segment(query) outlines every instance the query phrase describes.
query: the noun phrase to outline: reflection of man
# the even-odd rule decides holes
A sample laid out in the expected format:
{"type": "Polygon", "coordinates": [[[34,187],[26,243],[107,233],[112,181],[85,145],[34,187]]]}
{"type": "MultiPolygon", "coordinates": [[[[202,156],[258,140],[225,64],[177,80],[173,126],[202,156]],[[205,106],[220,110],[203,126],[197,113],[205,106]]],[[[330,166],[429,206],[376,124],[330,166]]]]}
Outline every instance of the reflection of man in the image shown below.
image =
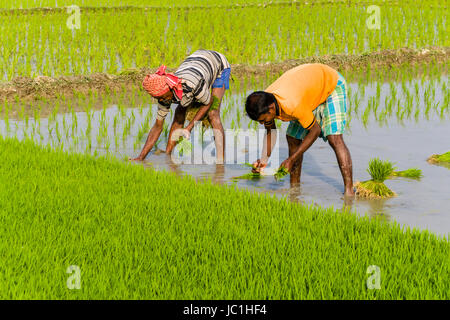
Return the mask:
{"type": "Polygon", "coordinates": [[[144,89],[151,95],[157,99],[159,103],[156,121],[149,134],[146,142],[139,156],[133,160],[144,160],[158,139],[163,129],[164,120],[169,112],[170,105],[174,103],[178,104],[170,131],[166,149],[166,153],[170,154],[178,141],[178,137],[172,137],[175,130],[182,129],[182,135],[188,139],[196,121],[200,121],[207,115],[215,134],[216,155],[219,162],[223,162],[224,148],[224,130],[220,118],[220,106],[225,90],[229,89],[230,65],[223,54],[208,50],[198,50],[184,60],[174,74],[166,73],[165,66],[161,66],[155,74],[147,75],[143,82],[144,89]],[[195,104],[201,105],[196,114],[187,126],[183,129],[186,117],[187,108],[195,104]]]}
{"type": "Polygon", "coordinates": [[[267,130],[264,145],[262,159],[258,159],[253,165],[255,172],[266,166],[274,144],[271,129],[276,129],[274,118],[290,122],[286,135],[289,148],[289,157],[281,164],[290,172],[291,183],[300,183],[300,178],[303,155],[320,135],[324,141],[328,141],[335,152],[344,182],[346,196],[354,196],[352,176],[352,163],[350,153],[344,142],[342,135],[344,131],[347,118],[347,88],[345,80],[342,75],[332,68],[322,64],[306,64],[293,68],[285,73],[264,91],[253,92],[246,100],[246,112],[251,119],[264,124],[267,130]]]}

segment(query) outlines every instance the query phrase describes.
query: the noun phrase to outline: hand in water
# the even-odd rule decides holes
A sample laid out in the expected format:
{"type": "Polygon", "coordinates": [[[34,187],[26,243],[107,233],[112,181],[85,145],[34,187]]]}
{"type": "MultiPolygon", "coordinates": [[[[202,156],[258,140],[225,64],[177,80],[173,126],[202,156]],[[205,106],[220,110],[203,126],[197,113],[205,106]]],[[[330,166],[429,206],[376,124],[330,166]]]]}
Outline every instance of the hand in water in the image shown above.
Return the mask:
{"type": "Polygon", "coordinates": [[[258,159],[251,165],[253,166],[252,171],[254,173],[260,173],[262,169],[266,167],[267,165],[268,164],[260,159],[258,159]]]}

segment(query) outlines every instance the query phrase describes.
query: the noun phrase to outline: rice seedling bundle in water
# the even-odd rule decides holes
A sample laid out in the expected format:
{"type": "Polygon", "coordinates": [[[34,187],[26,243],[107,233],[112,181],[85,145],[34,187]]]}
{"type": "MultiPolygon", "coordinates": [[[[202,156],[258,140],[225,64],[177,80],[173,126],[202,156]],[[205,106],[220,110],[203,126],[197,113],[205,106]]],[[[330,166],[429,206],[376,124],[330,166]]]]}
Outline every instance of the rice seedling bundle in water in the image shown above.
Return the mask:
{"type": "Polygon", "coordinates": [[[248,173],[241,176],[237,176],[232,178],[232,180],[258,180],[263,176],[259,173],[255,173],[251,172],[252,173],[248,173]]]}
{"type": "Polygon", "coordinates": [[[432,155],[432,156],[428,158],[428,162],[433,163],[450,163],[450,151],[440,155],[438,154],[432,155]]]}
{"type": "Polygon", "coordinates": [[[422,176],[422,172],[420,169],[416,168],[413,168],[409,169],[401,171],[393,171],[390,177],[402,177],[416,179],[420,179],[422,176]]]}
{"type": "Polygon", "coordinates": [[[369,167],[367,170],[370,175],[372,179],[367,181],[362,182],[358,182],[355,184],[356,192],[359,197],[366,198],[383,198],[392,197],[396,195],[393,191],[388,188],[383,182],[391,175],[394,170],[393,164],[389,161],[383,161],[377,158],[369,160],[369,167]]]}
{"type": "MultiPolygon", "coordinates": [[[[245,174],[241,176],[233,177],[232,180],[238,180],[242,179],[253,180],[258,180],[263,177],[266,176],[275,175],[277,171],[275,169],[271,168],[263,168],[258,172],[251,172],[247,174],[245,174]]],[[[253,169],[253,165],[249,163],[245,163],[244,166],[249,167],[253,169]]]]}

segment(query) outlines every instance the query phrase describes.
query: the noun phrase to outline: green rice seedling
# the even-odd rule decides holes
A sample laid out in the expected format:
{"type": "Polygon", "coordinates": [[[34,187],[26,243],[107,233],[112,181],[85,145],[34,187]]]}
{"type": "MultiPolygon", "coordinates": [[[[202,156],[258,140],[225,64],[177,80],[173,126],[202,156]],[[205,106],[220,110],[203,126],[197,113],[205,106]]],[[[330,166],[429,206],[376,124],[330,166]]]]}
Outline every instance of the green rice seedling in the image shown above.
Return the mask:
{"type": "Polygon", "coordinates": [[[383,161],[378,158],[374,158],[369,161],[369,166],[367,171],[370,175],[372,179],[367,181],[359,182],[355,183],[356,191],[357,195],[362,198],[383,198],[395,196],[395,193],[387,187],[383,182],[391,175],[394,170],[393,164],[389,161],[383,161]]]}
{"type": "Polygon", "coordinates": [[[417,105],[414,115],[414,117],[417,123],[419,121],[420,109],[417,105]]]}
{"type": "Polygon", "coordinates": [[[178,143],[177,144],[180,156],[186,155],[190,155],[193,147],[191,142],[187,139],[183,137],[180,137],[180,139],[178,143]]]}
{"type": "Polygon", "coordinates": [[[274,176],[276,180],[280,180],[284,178],[288,173],[289,175],[289,171],[283,166],[282,166],[275,172],[274,176]]]}
{"type": "Polygon", "coordinates": [[[116,133],[114,136],[115,146],[117,150],[119,147],[119,137],[116,133]]]}
{"type": "Polygon", "coordinates": [[[105,145],[105,149],[108,154],[109,152],[109,151],[111,144],[110,140],[107,138],[104,147],[105,145]]]}
{"type": "Polygon", "coordinates": [[[370,107],[367,107],[364,111],[363,115],[362,116],[362,120],[361,118],[364,127],[366,128],[367,127],[370,113],[370,107]]]}
{"type": "Polygon", "coordinates": [[[118,114],[117,112],[113,119],[113,128],[114,134],[115,136],[117,132],[118,120],[119,112],[118,114]]]}
{"type": "Polygon", "coordinates": [[[242,180],[258,180],[263,176],[259,173],[255,173],[251,172],[240,176],[233,177],[232,179],[233,181],[242,180]]]}
{"type": "Polygon", "coordinates": [[[167,139],[169,132],[169,128],[168,124],[164,123],[163,130],[163,136],[167,139]]]}

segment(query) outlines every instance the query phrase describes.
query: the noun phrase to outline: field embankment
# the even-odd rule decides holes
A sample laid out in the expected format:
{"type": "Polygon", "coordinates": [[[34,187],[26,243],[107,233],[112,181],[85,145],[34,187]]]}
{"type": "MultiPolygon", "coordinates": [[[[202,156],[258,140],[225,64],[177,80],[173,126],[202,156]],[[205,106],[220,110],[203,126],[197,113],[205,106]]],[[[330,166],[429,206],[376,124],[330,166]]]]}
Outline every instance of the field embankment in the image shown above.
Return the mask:
{"type": "MultiPolygon", "coordinates": [[[[288,60],[280,63],[267,63],[254,65],[242,64],[232,64],[232,75],[235,80],[241,80],[268,76],[273,77],[282,73],[295,66],[306,63],[323,63],[342,71],[358,71],[370,69],[398,67],[408,65],[412,66],[430,63],[442,65],[442,73],[446,75],[450,54],[450,47],[439,48],[433,47],[418,50],[409,48],[404,48],[396,50],[389,50],[353,55],[329,55],[288,60]]],[[[9,82],[0,83],[0,101],[13,101],[19,98],[23,100],[31,100],[45,98],[53,98],[57,96],[72,96],[75,92],[87,93],[93,91],[101,93],[117,90],[130,90],[134,87],[140,87],[142,80],[146,74],[154,72],[157,68],[126,69],[117,75],[102,73],[86,75],[64,76],[54,77],[39,76],[34,78],[28,77],[17,77],[9,82]]],[[[169,71],[175,71],[172,67],[169,71]]]]}

